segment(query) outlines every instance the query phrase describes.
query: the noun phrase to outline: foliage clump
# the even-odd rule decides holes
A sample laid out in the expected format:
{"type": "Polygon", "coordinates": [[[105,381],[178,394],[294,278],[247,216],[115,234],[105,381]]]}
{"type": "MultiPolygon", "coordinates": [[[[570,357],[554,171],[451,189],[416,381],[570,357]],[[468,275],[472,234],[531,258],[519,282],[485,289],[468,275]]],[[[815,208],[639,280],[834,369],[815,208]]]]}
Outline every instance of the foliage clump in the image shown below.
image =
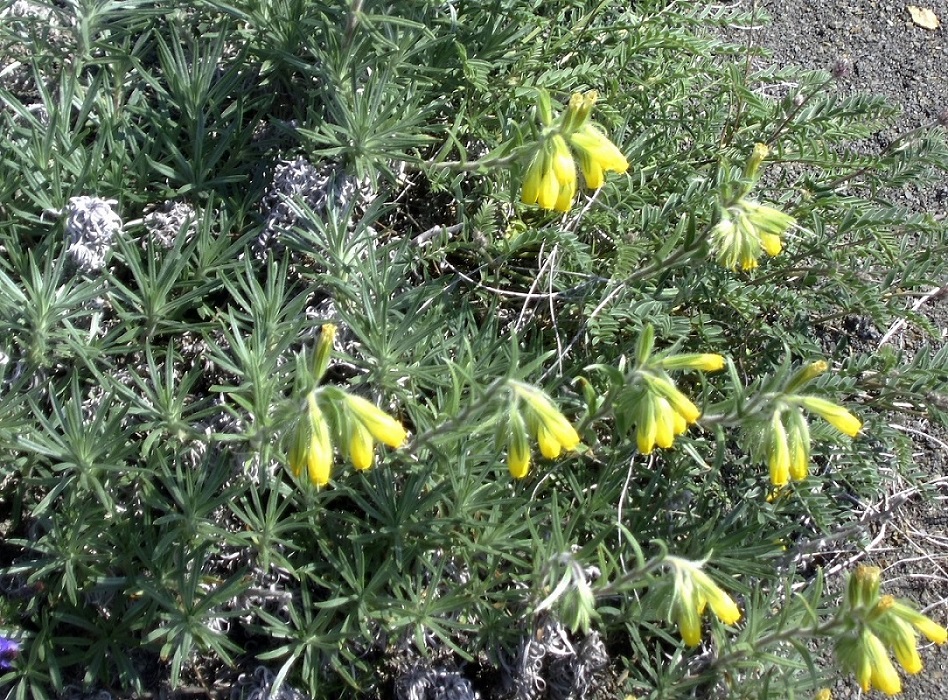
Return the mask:
{"type": "Polygon", "coordinates": [[[827,73],[748,68],[748,49],[710,38],[710,28],[759,21],[737,10],[646,0],[637,3],[512,0],[485,2],[255,0],[44,4],[19,0],[2,10],[0,92],[4,176],[0,182],[0,682],[12,698],[54,698],[70,686],[127,693],[226,685],[253,697],[419,696],[450,687],[457,697],[808,697],[842,669],[866,689],[897,692],[902,683],[889,654],[910,674],[922,670],[915,632],[944,643],[944,626],[880,591],[881,573],[867,566],[825,588],[817,543],[835,540],[859,548],[871,534],[851,506],[882,494],[892,473],[917,482],[906,437],[887,422],[892,410],[945,424],[947,354],[920,348],[912,358],[842,332],[848,322],[878,329],[920,320],[904,296],[940,284],[948,265],[946,224],[888,202],[886,191],[948,170],[944,128],[919,128],[879,155],[846,148],[895,116],[878,97],[836,95],[827,73]],[[767,87],[793,85],[780,99],[767,87]]]}

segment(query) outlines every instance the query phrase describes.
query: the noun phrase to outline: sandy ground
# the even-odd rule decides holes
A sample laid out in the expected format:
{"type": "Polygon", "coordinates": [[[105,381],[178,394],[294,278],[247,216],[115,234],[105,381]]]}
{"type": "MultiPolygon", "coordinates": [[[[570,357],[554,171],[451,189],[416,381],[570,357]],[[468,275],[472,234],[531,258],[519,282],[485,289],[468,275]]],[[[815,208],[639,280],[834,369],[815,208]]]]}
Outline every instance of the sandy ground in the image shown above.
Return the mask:
{"type": "MultiPolygon", "coordinates": [[[[902,109],[902,115],[892,127],[878,134],[875,139],[880,149],[902,132],[938,121],[948,126],[948,0],[911,0],[904,2],[885,0],[743,0],[744,7],[755,1],[773,17],[773,23],[750,32],[748,39],[771,50],[774,62],[827,70],[842,62],[849,68],[837,84],[841,93],[868,92],[885,96],[902,109]],[[933,31],[914,23],[907,6],[910,2],[932,11],[942,25],[933,31]]],[[[913,599],[943,625],[948,619],[948,437],[946,431],[917,423],[906,426],[930,436],[917,436],[917,461],[938,484],[939,499],[931,503],[909,498],[873,533],[880,536],[865,559],[885,567],[886,591],[913,599]]],[[[926,669],[919,676],[905,679],[903,696],[911,700],[940,700],[948,697],[948,649],[929,646],[922,651],[926,669]]],[[[931,187],[907,187],[894,195],[905,205],[948,219],[948,177],[931,187]]],[[[943,344],[948,336],[948,299],[926,301],[922,309],[941,331],[943,344]]],[[[850,678],[833,688],[833,698],[861,697],[861,693],[850,678]]],[[[910,350],[916,330],[908,327],[891,337],[893,343],[910,350]]],[[[875,505],[882,508],[898,502],[899,486],[893,486],[893,500],[875,505]]]]}

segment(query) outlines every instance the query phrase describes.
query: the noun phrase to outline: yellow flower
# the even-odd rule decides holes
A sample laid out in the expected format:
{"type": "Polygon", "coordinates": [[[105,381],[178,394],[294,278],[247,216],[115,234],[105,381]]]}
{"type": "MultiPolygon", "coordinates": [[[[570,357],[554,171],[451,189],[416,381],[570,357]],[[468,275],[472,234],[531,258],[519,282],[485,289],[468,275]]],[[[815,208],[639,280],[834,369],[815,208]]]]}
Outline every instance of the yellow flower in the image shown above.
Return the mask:
{"type": "Polygon", "coordinates": [[[548,168],[545,167],[547,159],[546,148],[538,147],[535,152],[525,175],[521,195],[521,201],[525,204],[533,204],[539,200],[541,183],[544,175],[548,168]]]}
{"type": "Polygon", "coordinates": [[[521,196],[521,201],[526,204],[536,203],[542,208],[566,212],[570,209],[577,187],[576,166],[566,142],[562,136],[556,134],[551,137],[538,148],[525,175],[521,196]]]}
{"type": "Polygon", "coordinates": [[[772,418],[769,431],[770,446],[768,452],[768,461],[771,483],[775,486],[785,486],[789,481],[791,460],[787,434],[779,410],[772,418]]]}
{"type": "Polygon", "coordinates": [[[562,444],[558,441],[544,424],[539,424],[536,433],[539,447],[542,455],[547,459],[556,459],[562,453],[562,444]]]}
{"type": "Polygon", "coordinates": [[[658,429],[656,398],[650,391],[644,390],[636,411],[636,432],[637,446],[640,453],[646,455],[651,454],[655,446],[658,429]]]}
{"type": "Polygon", "coordinates": [[[586,123],[576,132],[568,135],[569,143],[577,152],[586,187],[593,189],[599,189],[604,183],[604,172],[611,171],[623,174],[628,168],[628,160],[599,127],[591,123],[586,123]]]}
{"type": "Polygon", "coordinates": [[[294,476],[299,478],[305,464],[310,481],[320,486],[326,485],[330,478],[333,455],[333,449],[330,438],[329,428],[324,415],[317,404],[315,391],[307,395],[307,415],[300,420],[289,457],[289,467],[294,476]]]}
{"type": "Polygon", "coordinates": [[[527,439],[526,426],[518,409],[514,405],[510,410],[508,425],[508,453],[507,458],[509,471],[514,478],[519,479],[524,478],[528,472],[530,463],[530,451],[527,439]]]}
{"type": "Polygon", "coordinates": [[[524,400],[527,413],[527,423],[536,437],[542,453],[545,457],[551,459],[559,456],[562,450],[572,451],[580,444],[580,437],[571,424],[543,391],[523,382],[510,380],[509,384],[516,396],[524,400]]]}
{"type": "Polygon", "coordinates": [[[669,380],[660,379],[652,384],[658,393],[666,399],[671,406],[688,424],[692,424],[696,422],[700,416],[700,411],[694,403],[671,383],[669,380]]]}
{"type": "Polygon", "coordinates": [[[808,424],[806,418],[798,408],[792,406],[788,411],[788,429],[787,433],[790,452],[790,478],[796,481],[805,479],[808,475],[809,460],[811,445],[808,424]]]}
{"type": "Polygon", "coordinates": [[[703,562],[696,562],[669,556],[668,561],[675,571],[672,611],[683,640],[688,646],[694,646],[700,643],[701,635],[700,617],[706,606],[710,607],[714,615],[723,623],[729,625],[737,623],[741,617],[741,612],[729,595],[722,589],[702,570],[703,562]]]}
{"type": "Polygon", "coordinates": [[[559,186],[559,192],[553,207],[556,211],[566,212],[571,208],[577,187],[576,165],[567,145],[562,136],[556,135],[552,137],[554,152],[552,163],[552,168],[559,186]]]}
{"type": "Polygon", "coordinates": [[[846,409],[825,399],[814,396],[799,396],[794,398],[808,410],[818,415],[844,434],[854,437],[861,431],[862,423],[858,418],[846,409]]]}
{"type": "Polygon", "coordinates": [[[941,645],[948,641],[948,629],[936,623],[928,617],[912,608],[908,605],[898,601],[894,601],[891,610],[891,614],[895,617],[909,623],[931,642],[941,645]]]}
{"type": "Polygon", "coordinates": [[[795,222],[794,218],[775,208],[741,199],[721,211],[719,222],[710,231],[710,243],[719,264],[730,269],[738,269],[749,270],[757,267],[761,252],[765,252],[772,258],[780,253],[783,245],[780,235],[795,222]]]}
{"type": "Polygon", "coordinates": [[[712,372],[721,370],[725,365],[725,359],[721,354],[701,353],[699,354],[684,354],[674,355],[663,358],[660,362],[662,368],[667,370],[688,369],[695,369],[707,372],[712,372]]]}
{"type": "Polygon", "coordinates": [[[832,695],[831,690],[828,688],[822,688],[814,695],[814,700],[832,700],[832,695]]]}
{"type": "Polygon", "coordinates": [[[779,236],[773,234],[761,232],[760,237],[761,245],[763,249],[769,256],[774,257],[780,253],[782,249],[782,242],[779,236]]]}
{"type": "Polygon", "coordinates": [[[741,200],[739,206],[747,216],[752,227],[759,234],[767,234],[777,237],[778,241],[780,236],[795,223],[795,218],[775,208],[748,200],[741,200]]]}
{"type": "Polygon", "coordinates": [[[407,439],[407,430],[394,418],[377,407],[372,403],[358,396],[346,394],[345,398],[348,409],[358,422],[367,430],[371,437],[393,448],[401,447],[407,439]]]}
{"type": "Polygon", "coordinates": [[[917,649],[915,632],[909,624],[898,618],[889,616],[889,618],[879,625],[879,631],[886,644],[891,647],[897,660],[906,672],[913,675],[918,673],[924,668],[917,649]]]}
{"type": "Polygon", "coordinates": [[[864,675],[859,680],[864,692],[868,692],[873,687],[878,689],[887,695],[895,695],[901,692],[901,682],[898,674],[888,655],[882,642],[876,635],[868,631],[864,631],[863,636],[864,653],[867,659],[870,672],[868,682],[864,675]]]}
{"type": "Polygon", "coordinates": [[[740,211],[732,212],[724,211],[721,219],[712,229],[710,233],[710,243],[719,264],[729,269],[735,270],[739,267],[744,270],[749,270],[757,267],[757,260],[761,251],[761,241],[747,219],[740,211]]]}
{"type": "Polygon", "coordinates": [[[310,430],[310,439],[307,454],[307,465],[308,475],[311,481],[320,486],[324,486],[329,482],[333,458],[333,449],[330,438],[329,427],[324,415],[316,403],[315,396],[312,392],[308,399],[308,415],[310,430]]]}
{"type": "Polygon", "coordinates": [[[374,461],[374,443],[372,437],[366,427],[358,421],[353,421],[349,427],[350,432],[349,439],[349,453],[350,459],[354,467],[360,470],[364,470],[370,468],[374,461]]]}
{"type": "Polygon", "coordinates": [[[650,454],[656,445],[662,448],[672,447],[675,436],[680,435],[686,431],[688,425],[696,422],[700,415],[700,411],[695,404],[676,388],[670,378],[642,369],[643,387],[636,410],[636,436],[638,449],[641,454],[650,454]]]}

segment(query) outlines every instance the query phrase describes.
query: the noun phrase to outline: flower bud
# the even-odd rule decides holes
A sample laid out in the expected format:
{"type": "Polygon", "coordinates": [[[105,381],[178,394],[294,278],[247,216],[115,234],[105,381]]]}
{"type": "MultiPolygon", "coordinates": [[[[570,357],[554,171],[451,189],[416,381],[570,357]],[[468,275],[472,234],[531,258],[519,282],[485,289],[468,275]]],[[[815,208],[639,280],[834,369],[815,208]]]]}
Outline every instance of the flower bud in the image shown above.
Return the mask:
{"type": "Polygon", "coordinates": [[[314,357],[312,373],[315,384],[318,384],[324,376],[327,370],[337,330],[336,325],[329,323],[324,323],[321,329],[320,336],[317,342],[314,357]]]}
{"type": "Polygon", "coordinates": [[[826,361],[822,360],[818,360],[807,364],[797,370],[788,382],[784,390],[787,393],[792,393],[798,390],[814,379],[827,371],[828,365],[826,361]]]}
{"type": "Polygon", "coordinates": [[[757,178],[759,167],[769,154],[770,151],[768,145],[761,143],[756,143],[754,148],[745,166],[745,178],[749,180],[754,180],[757,178]]]}

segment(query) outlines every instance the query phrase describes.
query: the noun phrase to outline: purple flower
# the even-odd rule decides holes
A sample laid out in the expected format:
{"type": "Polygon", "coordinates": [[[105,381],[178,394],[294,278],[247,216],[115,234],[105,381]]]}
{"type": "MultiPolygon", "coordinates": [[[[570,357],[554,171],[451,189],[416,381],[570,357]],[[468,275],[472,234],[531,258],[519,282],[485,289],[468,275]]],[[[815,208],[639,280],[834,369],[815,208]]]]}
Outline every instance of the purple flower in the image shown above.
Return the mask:
{"type": "Polygon", "coordinates": [[[0,636],[0,670],[10,670],[12,667],[11,661],[17,656],[20,650],[20,646],[18,642],[8,638],[0,636]]]}

